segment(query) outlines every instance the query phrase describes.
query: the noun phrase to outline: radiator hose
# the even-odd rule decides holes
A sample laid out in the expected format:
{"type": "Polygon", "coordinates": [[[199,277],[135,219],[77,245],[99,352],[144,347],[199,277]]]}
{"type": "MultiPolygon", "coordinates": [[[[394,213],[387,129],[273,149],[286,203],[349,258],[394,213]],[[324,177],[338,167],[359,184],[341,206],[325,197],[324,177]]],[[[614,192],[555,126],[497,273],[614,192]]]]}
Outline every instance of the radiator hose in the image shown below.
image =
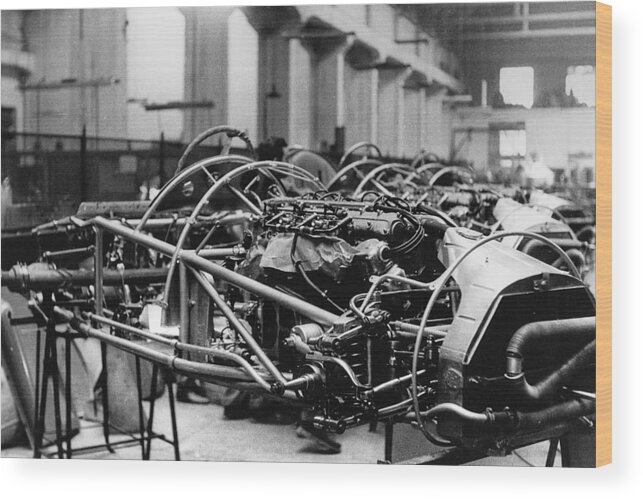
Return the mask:
{"type": "MultiPolygon", "coordinates": [[[[561,421],[573,419],[593,414],[595,410],[595,401],[588,399],[570,399],[541,410],[528,412],[511,410],[495,411],[489,409],[484,412],[477,412],[466,409],[456,403],[446,403],[440,404],[427,411],[421,413],[423,419],[430,419],[443,414],[453,416],[470,424],[481,426],[487,425],[498,426],[511,430],[530,429],[535,429],[548,426],[561,421]]],[[[406,416],[410,419],[416,416],[412,413],[406,416]]]]}
{"type": "Polygon", "coordinates": [[[519,328],[510,340],[506,348],[506,359],[505,378],[526,398],[537,401],[545,400],[556,395],[559,390],[585,368],[595,362],[596,350],[595,330],[596,322],[595,317],[547,321],[530,323],[519,328]],[[527,382],[522,364],[525,354],[534,343],[563,338],[576,338],[587,341],[584,347],[567,360],[563,365],[541,381],[534,385],[527,382]]]}

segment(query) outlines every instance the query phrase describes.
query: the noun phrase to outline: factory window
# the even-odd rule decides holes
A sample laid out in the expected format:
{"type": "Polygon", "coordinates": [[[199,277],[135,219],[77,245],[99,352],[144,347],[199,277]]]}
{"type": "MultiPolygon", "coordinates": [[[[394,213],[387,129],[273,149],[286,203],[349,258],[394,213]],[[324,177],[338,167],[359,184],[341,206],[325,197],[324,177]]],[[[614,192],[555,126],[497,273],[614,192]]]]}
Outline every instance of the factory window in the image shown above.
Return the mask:
{"type": "Polygon", "coordinates": [[[526,155],[527,144],[526,139],[526,131],[523,129],[499,129],[499,142],[500,164],[503,167],[509,167],[513,166],[514,160],[524,158],[526,155]]]}
{"type": "Polygon", "coordinates": [[[499,88],[502,99],[505,106],[522,106],[526,108],[531,108],[534,101],[534,71],[532,67],[506,67],[500,69],[500,77],[499,88]]]}
{"type": "Polygon", "coordinates": [[[571,66],[567,68],[567,74],[565,82],[565,91],[568,96],[573,96],[579,105],[586,105],[590,107],[595,107],[595,84],[596,82],[594,66],[588,65],[582,65],[578,66],[571,66]]]}
{"type": "Polygon", "coordinates": [[[183,112],[180,107],[184,99],[185,57],[185,17],[178,8],[127,8],[128,27],[127,32],[127,58],[128,136],[140,139],[157,139],[162,131],[169,140],[180,140],[183,129],[183,112]],[[156,107],[156,110],[145,110],[151,107],[156,107]]]}
{"type": "Polygon", "coordinates": [[[371,23],[371,6],[369,5],[364,5],[365,13],[365,24],[370,27],[371,23]]]}

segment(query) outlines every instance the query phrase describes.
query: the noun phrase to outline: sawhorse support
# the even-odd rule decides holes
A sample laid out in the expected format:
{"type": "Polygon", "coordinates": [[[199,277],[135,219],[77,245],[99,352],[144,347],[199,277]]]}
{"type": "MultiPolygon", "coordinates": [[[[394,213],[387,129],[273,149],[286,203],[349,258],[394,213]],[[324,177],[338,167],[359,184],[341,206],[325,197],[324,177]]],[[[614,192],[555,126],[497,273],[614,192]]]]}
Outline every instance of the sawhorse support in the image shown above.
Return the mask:
{"type": "Polygon", "coordinates": [[[155,399],[159,366],[154,363],[151,384],[150,414],[146,426],[143,404],[142,382],[140,362],[141,358],[135,355],[135,361],[139,430],[139,435],[122,430],[109,422],[109,410],[107,348],[106,344],[101,342],[101,357],[103,368],[99,382],[102,393],[102,422],[103,436],[105,443],[77,448],[72,448],[73,432],[72,428],[71,361],[71,350],[72,340],[79,336],[69,328],[63,333],[56,332],[54,321],[48,321],[45,330],[45,342],[42,363],[42,372],[40,372],[40,353],[41,333],[38,329],[36,343],[36,378],[35,401],[36,412],[35,429],[34,458],[45,456],[71,459],[73,455],[104,450],[114,453],[114,448],[139,444],[141,448],[141,456],[143,460],[150,460],[152,440],[159,439],[173,446],[175,460],[180,460],[180,455],[174,393],[175,378],[169,373],[164,375],[168,396],[172,429],[172,440],[167,439],[164,435],[153,431],[155,399]],[[43,445],[45,429],[47,394],[50,379],[54,390],[55,442],[57,448],[56,452],[43,453],[43,445]],[[65,432],[63,436],[60,400],[60,374],[58,368],[58,355],[56,341],[62,336],[65,341],[65,432]],[[130,437],[112,442],[109,432],[113,429],[130,437]]]}

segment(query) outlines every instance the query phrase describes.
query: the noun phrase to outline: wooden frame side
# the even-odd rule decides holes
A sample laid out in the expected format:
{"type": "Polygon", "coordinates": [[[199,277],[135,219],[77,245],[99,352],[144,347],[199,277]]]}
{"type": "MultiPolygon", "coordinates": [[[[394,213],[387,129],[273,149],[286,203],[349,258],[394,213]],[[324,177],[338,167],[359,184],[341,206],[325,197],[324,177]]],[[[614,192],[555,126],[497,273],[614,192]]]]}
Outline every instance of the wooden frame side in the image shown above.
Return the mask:
{"type": "Polygon", "coordinates": [[[596,2],[596,177],[596,217],[597,221],[596,254],[597,328],[596,380],[597,398],[596,429],[596,465],[600,466],[611,463],[612,459],[612,275],[612,198],[612,15],[612,6],[596,2]]]}

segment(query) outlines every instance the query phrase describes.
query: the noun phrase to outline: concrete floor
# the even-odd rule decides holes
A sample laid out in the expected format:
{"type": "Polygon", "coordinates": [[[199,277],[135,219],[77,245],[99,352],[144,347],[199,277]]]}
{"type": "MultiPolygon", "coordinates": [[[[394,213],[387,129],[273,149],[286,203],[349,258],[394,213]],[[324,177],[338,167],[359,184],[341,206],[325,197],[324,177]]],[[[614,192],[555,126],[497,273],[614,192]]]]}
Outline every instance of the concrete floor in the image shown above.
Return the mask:
{"type": "MultiPolygon", "coordinates": [[[[315,453],[309,441],[296,437],[294,424],[283,425],[262,423],[254,419],[228,420],[223,417],[223,408],[214,404],[198,405],[177,402],[176,407],[181,456],[182,460],[199,461],[303,462],[310,463],[376,463],[384,457],[384,427],[380,424],[377,432],[369,432],[368,425],[347,431],[336,438],[342,445],[342,452],[333,456],[315,453]]],[[[501,466],[544,466],[548,443],[544,442],[520,450],[512,455],[504,457],[489,457],[470,464],[474,465],[501,466]]],[[[80,433],[73,438],[73,446],[78,447],[103,443],[101,426],[96,423],[83,420],[80,433]]],[[[154,430],[171,439],[170,413],[166,393],[156,403],[156,410],[154,430]]],[[[128,448],[117,448],[114,454],[103,451],[76,457],[85,459],[141,459],[141,447],[136,445],[128,448]]],[[[151,458],[155,460],[174,460],[173,448],[163,441],[155,440],[152,445],[151,458]]],[[[32,451],[26,445],[1,450],[1,457],[31,457],[32,451]]],[[[113,435],[113,442],[124,437],[113,435]]],[[[558,456],[556,466],[561,464],[558,456]]],[[[55,446],[48,449],[55,452],[55,446]]],[[[418,431],[417,437],[422,438],[418,431]]]]}

